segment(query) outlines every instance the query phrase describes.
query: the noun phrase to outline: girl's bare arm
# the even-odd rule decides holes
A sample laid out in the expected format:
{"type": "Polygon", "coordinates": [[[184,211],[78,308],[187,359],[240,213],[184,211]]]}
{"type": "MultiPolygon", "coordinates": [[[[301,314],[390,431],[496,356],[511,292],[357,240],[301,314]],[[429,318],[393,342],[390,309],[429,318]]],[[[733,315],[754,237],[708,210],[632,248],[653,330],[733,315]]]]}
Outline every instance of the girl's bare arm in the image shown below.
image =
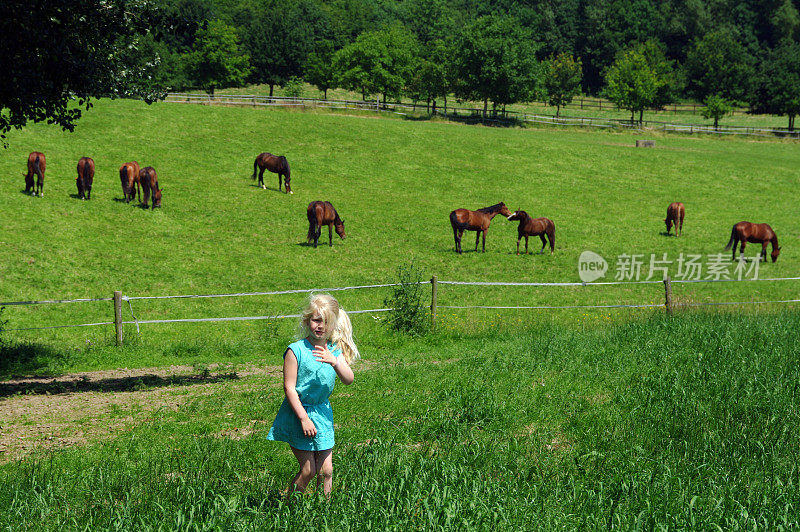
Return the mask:
{"type": "Polygon", "coordinates": [[[291,349],[287,349],[284,358],[283,370],[284,382],[284,390],[288,403],[300,421],[304,435],[308,437],[312,437],[316,435],[316,428],[303,407],[296,390],[298,363],[295,355],[291,349]]]}

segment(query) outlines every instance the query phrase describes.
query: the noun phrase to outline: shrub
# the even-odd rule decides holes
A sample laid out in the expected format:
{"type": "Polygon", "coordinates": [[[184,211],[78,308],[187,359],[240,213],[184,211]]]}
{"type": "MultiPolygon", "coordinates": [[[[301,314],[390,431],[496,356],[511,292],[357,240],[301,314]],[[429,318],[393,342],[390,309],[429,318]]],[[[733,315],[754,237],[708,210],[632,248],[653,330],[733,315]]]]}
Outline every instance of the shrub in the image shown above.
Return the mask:
{"type": "Polygon", "coordinates": [[[399,332],[415,335],[424,334],[427,330],[427,313],[422,301],[423,296],[422,273],[412,262],[409,266],[401,265],[397,269],[398,285],[393,287],[391,293],[384,301],[384,305],[392,309],[389,313],[388,323],[391,328],[399,332]]]}
{"type": "Polygon", "coordinates": [[[291,77],[284,86],[284,92],[287,97],[298,98],[302,97],[304,93],[303,86],[303,81],[298,77],[291,77]]]}

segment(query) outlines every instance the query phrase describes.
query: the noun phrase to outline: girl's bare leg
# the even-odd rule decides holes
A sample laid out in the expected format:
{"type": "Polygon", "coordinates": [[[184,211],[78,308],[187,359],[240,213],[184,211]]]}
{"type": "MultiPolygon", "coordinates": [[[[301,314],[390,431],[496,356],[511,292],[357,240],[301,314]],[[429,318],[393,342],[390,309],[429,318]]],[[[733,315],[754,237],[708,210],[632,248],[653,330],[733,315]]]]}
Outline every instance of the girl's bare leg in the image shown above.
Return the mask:
{"type": "Polygon", "coordinates": [[[332,449],[314,452],[314,458],[317,469],[317,489],[321,483],[322,485],[324,494],[326,498],[329,498],[332,490],[332,475],[333,471],[332,458],[332,449]]]}
{"type": "Polygon", "coordinates": [[[303,492],[309,483],[317,473],[317,468],[314,451],[307,451],[301,450],[291,447],[293,453],[299,463],[300,469],[290,484],[288,494],[298,491],[303,492]]]}

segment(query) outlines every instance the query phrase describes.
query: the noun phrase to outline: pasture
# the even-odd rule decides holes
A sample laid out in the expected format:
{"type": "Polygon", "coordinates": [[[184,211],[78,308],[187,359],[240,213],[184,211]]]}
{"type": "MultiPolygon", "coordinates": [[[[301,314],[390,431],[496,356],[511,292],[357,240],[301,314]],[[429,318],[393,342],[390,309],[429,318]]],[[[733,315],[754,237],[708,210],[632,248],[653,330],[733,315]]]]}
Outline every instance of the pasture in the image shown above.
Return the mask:
{"type": "MultiPolygon", "coordinates": [[[[86,436],[77,448],[48,455],[8,446],[0,475],[1,526],[16,528],[187,527],[381,528],[491,526],[516,530],[532,522],[555,528],[618,526],[796,526],[798,516],[797,397],[796,310],[767,306],[719,313],[684,312],[669,320],[659,310],[441,311],[438,331],[414,340],[386,332],[380,313],[354,316],[355,335],[365,359],[357,370],[357,387],[333,392],[340,448],[330,504],[311,497],[285,507],[279,493],[293,466],[287,449],[262,441],[282,395],[275,367],[294,330],[295,320],[166,324],[125,326],[126,346],[115,348],[111,326],[4,332],[2,339],[21,347],[0,363],[2,377],[130,368],[189,366],[198,378],[126,379],[89,386],[83,394],[145,393],[123,405],[112,403],[67,415],[54,407],[70,388],[50,387],[53,402],[40,413],[55,433],[82,426],[86,436]]],[[[735,221],[769,222],[783,247],[777,263],[760,264],[759,277],[797,277],[799,223],[796,214],[800,157],[796,142],[657,135],[655,149],[637,149],[632,134],[578,130],[497,128],[330,113],[102,101],[82,119],[74,135],[41,124],[13,134],[0,162],[1,301],[110,297],[114,289],[130,296],[213,294],[388,283],[411,261],[423,280],[577,282],[579,254],[588,249],[607,258],[612,279],[618,254],[721,254],[735,221]],[[500,203],[556,222],[555,254],[516,256],[517,223],[496,216],[486,236],[486,253],[473,253],[473,232],[464,235],[462,256],[456,255],[448,214],[455,208],[477,209],[500,203]],[[118,167],[131,160],[156,168],[163,193],[162,209],[147,210],[123,202],[118,167]],[[344,220],[348,238],[314,249],[306,244],[306,206],[313,200],[330,200],[344,220]],[[266,150],[291,162],[293,196],[278,191],[277,175],[266,172],[264,191],[251,178],[255,156],[266,150]],[[34,149],[48,156],[43,198],[24,195],[25,160],[34,149]],[[97,163],[91,201],[77,199],[75,164],[85,155],[97,163]],[[675,200],[687,206],[682,237],[664,236],[666,207],[675,200]]],[[[611,287],[529,288],[442,287],[440,305],[576,305],[663,302],[661,285],[611,287]]],[[[132,301],[124,318],[159,319],[295,314],[304,296],[132,301]]],[[[111,302],[5,308],[6,329],[110,321],[111,302]]],[[[679,285],[674,297],[683,302],[796,299],[797,281],[679,285]]],[[[347,310],[381,308],[386,291],[378,289],[335,293],[347,310]]],[[[24,386],[6,388],[2,404],[26,400],[24,386]]],[[[14,417],[13,427],[42,423],[25,415],[14,417]]]]}

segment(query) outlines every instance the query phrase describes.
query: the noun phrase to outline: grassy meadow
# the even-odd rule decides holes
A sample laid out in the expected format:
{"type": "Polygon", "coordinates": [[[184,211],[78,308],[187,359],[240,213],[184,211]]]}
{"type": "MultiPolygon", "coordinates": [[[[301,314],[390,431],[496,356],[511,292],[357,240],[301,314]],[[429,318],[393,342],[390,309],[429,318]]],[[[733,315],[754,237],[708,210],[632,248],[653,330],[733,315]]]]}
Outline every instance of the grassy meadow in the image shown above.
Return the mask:
{"type": "MultiPolygon", "coordinates": [[[[613,279],[619,254],[642,254],[642,279],[648,276],[650,256],[667,254],[675,278],[680,254],[720,254],[736,221],[770,222],[784,248],[778,262],[760,265],[759,277],[797,277],[799,222],[796,216],[800,154],[795,143],[659,135],[655,149],[636,149],[633,134],[596,131],[475,127],[458,124],[300,111],[226,108],[161,103],[150,106],[134,101],[100,101],[81,121],[73,135],[42,124],[14,133],[0,163],[3,238],[0,255],[4,270],[0,301],[15,301],[110,297],[115,289],[130,297],[232,293],[379,284],[396,281],[397,268],[413,262],[421,277],[453,281],[578,281],[577,259],[584,250],[596,251],[610,263],[606,280],[613,279]],[[487,235],[486,254],[473,252],[472,232],[464,235],[464,255],[456,256],[448,216],[455,207],[479,208],[501,202],[556,223],[556,254],[515,256],[517,224],[496,217],[487,235]],[[130,159],[156,168],[164,194],[163,208],[154,212],[123,203],[117,168],[130,159]],[[315,199],[331,200],[345,221],[347,239],[315,250],[306,246],[306,205],[315,199]],[[264,191],[250,179],[254,157],[263,150],[286,155],[292,165],[293,196],[277,192],[277,176],[268,174],[264,191]],[[44,151],[48,160],[44,199],[24,195],[22,172],[28,151],[44,151]],[[83,155],[94,157],[97,167],[91,202],[76,199],[75,162],[83,155]],[[670,201],[684,201],[687,213],[682,237],[664,236],[663,217],[670,201]]],[[[178,341],[214,357],[223,345],[248,344],[229,348],[233,361],[261,360],[262,350],[249,345],[265,336],[264,321],[228,323],[143,325],[140,338],[131,324],[124,335],[134,341],[122,351],[113,347],[111,326],[7,333],[70,356],[66,367],[79,370],[181,363],[184,357],[172,347],[178,341]]],[[[440,287],[439,305],[549,306],[663,303],[663,288],[656,284],[640,286],[550,288],[440,287]]],[[[126,321],[139,320],[278,315],[294,314],[302,304],[302,295],[237,298],[133,301],[123,309],[126,321]]],[[[796,299],[797,281],[788,282],[675,284],[674,293],[678,303],[796,299]]],[[[6,329],[106,322],[114,318],[110,302],[5,308],[6,329]]],[[[514,322],[521,312],[441,310],[453,327],[471,331],[507,317],[514,322]]],[[[339,293],[344,307],[352,310],[383,308],[385,288],[339,293]]],[[[614,311],[559,312],[572,321],[611,321],[625,314],[614,311]]],[[[266,329],[282,340],[295,325],[281,320],[266,329]]],[[[64,362],[31,362],[43,371],[64,369],[64,362]]],[[[365,315],[356,318],[368,331],[381,317],[365,315]]]]}
{"type": "MultiPolygon", "coordinates": [[[[337,447],[333,500],[311,496],[284,503],[282,492],[295,467],[288,449],[263,439],[282,396],[279,373],[247,375],[252,366],[276,366],[297,325],[294,320],[163,324],[125,325],[125,346],[116,348],[112,326],[27,330],[16,329],[112,321],[112,303],[104,302],[5,307],[0,383],[14,376],[51,376],[66,372],[189,365],[203,377],[214,363],[228,376],[189,386],[138,383],[134,390],[158,396],[124,409],[104,404],[67,421],[54,405],[74,394],[52,387],[52,410],[0,421],[0,432],[17,425],[108,426],[114,430],[67,449],[0,458],[0,528],[17,530],[94,529],[279,529],[763,528],[798,527],[798,381],[797,333],[800,316],[792,304],[685,310],[668,319],[662,309],[526,310],[439,309],[437,330],[416,338],[392,334],[379,312],[352,316],[364,361],[356,365],[356,386],[335,389],[337,447]]],[[[579,130],[491,127],[356,114],[99,100],[71,135],[41,124],[12,133],[0,160],[1,301],[110,297],[115,289],[131,297],[269,291],[391,283],[410,264],[422,280],[578,282],[578,256],[588,249],[607,259],[611,281],[620,254],[643,254],[642,280],[651,257],[720,254],[736,221],[769,222],[783,247],[777,263],[759,264],[759,278],[798,277],[798,142],[579,130]],[[452,209],[485,207],[500,202],[556,223],[556,254],[515,256],[517,224],[495,217],[487,236],[486,253],[472,252],[474,232],[464,234],[464,255],[455,255],[448,215],[452,209]],[[164,208],[152,211],[122,202],[118,166],[131,159],[158,170],[164,208]],[[347,237],[328,246],[324,230],[318,250],[306,245],[306,205],[316,199],[330,200],[344,219],[347,237]],[[291,164],[293,196],[278,192],[276,175],[265,173],[266,191],[250,179],[254,157],[264,151],[286,155],[291,164]],[[37,150],[48,156],[44,198],[23,194],[26,154],[37,150]],[[76,199],[75,166],[81,156],[93,157],[97,167],[91,202],[76,199]],[[687,205],[683,237],[665,236],[663,219],[672,200],[687,205]],[[635,149],[636,138],[655,138],[655,149],[635,149]]],[[[663,286],[656,284],[572,287],[439,287],[439,305],[555,306],[663,303],[663,286]]],[[[142,320],[295,314],[305,301],[302,294],[231,298],[134,300],[122,307],[125,320],[142,320]]],[[[677,303],[797,299],[798,281],[674,284],[677,303]]],[[[334,292],[347,310],[383,308],[387,289],[334,292]]],[[[3,392],[0,407],[32,399],[24,392],[3,392]]]]}

